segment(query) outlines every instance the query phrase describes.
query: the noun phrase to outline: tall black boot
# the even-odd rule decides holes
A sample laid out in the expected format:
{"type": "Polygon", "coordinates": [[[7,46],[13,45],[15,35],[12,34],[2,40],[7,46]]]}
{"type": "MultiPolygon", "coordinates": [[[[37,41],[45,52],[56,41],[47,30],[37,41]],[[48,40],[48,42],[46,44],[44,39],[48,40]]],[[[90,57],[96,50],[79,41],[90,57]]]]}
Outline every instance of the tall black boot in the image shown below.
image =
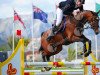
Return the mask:
{"type": "Polygon", "coordinates": [[[58,26],[54,26],[52,29],[50,34],[48,35],[47,40],[48,41],[50,41],[53,37],[54,36],[55,36],[58,30],[58,26]]]}

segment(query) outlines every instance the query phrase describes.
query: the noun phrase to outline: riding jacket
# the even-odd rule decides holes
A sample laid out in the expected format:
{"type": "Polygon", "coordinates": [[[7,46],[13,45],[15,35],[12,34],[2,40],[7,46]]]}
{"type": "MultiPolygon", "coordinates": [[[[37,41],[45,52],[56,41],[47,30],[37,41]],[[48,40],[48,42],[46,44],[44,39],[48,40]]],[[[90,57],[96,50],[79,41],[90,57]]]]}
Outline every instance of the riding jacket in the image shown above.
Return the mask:
{"type": "MultiPolygon", "coordinates": [[[[78,9],[79,8],[81,12],[83,10],[83,6],[80,7],[76,7],[76,0],[65,0],[67,1],[63,1],[59,3],[59,8],[63,10],[63,14],[66,15],[68,15],[74,11],[72,10],[78,9]]],[[[81,3],[84,4],[85,0],[81,0],[81,3]]]]}

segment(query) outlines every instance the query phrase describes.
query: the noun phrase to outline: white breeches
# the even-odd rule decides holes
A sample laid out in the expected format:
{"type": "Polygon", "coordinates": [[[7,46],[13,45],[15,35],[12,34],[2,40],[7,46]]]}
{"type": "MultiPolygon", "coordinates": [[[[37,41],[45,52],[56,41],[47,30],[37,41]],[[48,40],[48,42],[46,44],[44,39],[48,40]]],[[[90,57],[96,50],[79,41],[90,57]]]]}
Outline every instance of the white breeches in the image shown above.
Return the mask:
{"type": "Polygon", "coordinates": [[[56,26],[59,26],[60,22],[61,23],[63,16],[63,11],[59,8],[57,8],[57,9],[56,13],[57,11],[56,15],[57,19],[56,17],[56,26]]]}

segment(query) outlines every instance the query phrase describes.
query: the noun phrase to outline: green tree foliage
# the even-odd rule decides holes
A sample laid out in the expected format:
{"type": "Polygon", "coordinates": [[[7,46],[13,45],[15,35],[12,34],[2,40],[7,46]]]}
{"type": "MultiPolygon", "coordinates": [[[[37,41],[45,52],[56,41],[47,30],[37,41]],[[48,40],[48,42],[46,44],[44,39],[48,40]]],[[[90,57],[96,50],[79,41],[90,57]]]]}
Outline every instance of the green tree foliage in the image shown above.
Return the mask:
{"type": "Polygon", "coordinates": [[[31,39],[24,39],[24,45],[25,47],[29,44],[30,40],[31,39]]]}
{"type": "MultiPolygon", "coordinates": [[[[11,50],[12,50],[13,46],[13,37],[11,35],[8,39],[8,44],[11,50]]],[[[17,44],[18,44],[19,38],[15,37],[14,38],[14,50],[16,48],[17,44]]]]}
{"type": "Polygon", "coordinates": [[[68,48],[68,54],[67,61],[71,62],[71,61],[75,59],[75,50],[71,48],[68,48]]]}

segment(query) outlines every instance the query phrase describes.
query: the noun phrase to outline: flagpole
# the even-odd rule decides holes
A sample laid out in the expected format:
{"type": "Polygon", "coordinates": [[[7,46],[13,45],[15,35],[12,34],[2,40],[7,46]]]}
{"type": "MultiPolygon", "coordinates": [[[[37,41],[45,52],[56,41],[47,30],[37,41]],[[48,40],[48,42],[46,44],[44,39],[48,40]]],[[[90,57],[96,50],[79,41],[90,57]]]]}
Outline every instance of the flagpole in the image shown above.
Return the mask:
{"type": "Polygon", "coordinates": [[[55,54],[54,57],[54,62],[56,62],[55,58],[55,54]]]}
{"type": "Polygon", "coordinates": [[[96,59],[98,59],[98,54],[97,43],[97,35],[95,35],[95,42],[96,54],[96,59]]]}
{"type": "MultiPolygon", "coordinates": [[[[56,20],[55,21],[56,17],[55,19],[56,16],[52,13],[53,17],[53,25],[55,24],[56,20]]],[[[54,62],[56,62],[56,57],[55,59],[56,55],[54,55],[54,62]]],[[[55,11],[56,13],[56,10],[55,11]]],[[[52,27],[53,27],[54,26],[52,26],[52,27]]]]}
{"type": "Polygon", "coordinates": [[[68,59],[68,54],[69,46],[67,46],[67,57],[68,59]]]}
{"type": "MultiPolygon", "coordinates": [[[[12,44],[13,44],[12,50],[13,49],[13,52],[14,52],[14,25],[16,25],[14,24],[14,17],[13,17],[13,40],[12,40],[12,44]]],[[[13,11],[14,11],[14,8],[13,8],[13,11]]],[[[13,14],[13,15],[15,15],[13,14]]],[[[14,13],[14,12],[13,13],[14,13]]]]}
{"type": "Polygon", "coordinates": [[[32,28],[31,27],[32,37],[32,42],[33,48],[32,46],[33,54],[33,63],[34,61],[34,45],[33,34],[33,24],[34,22],[33,23],[34,20],[33,14],[34,15],[33,11],[34,13],[33,8],[33,2],[32,5],[32,15],[31,20],[32,18],[31,22],[32,28]]]}
{"type": "MultiPolygon", "coordinates": [[[[95,42],[96,54],[96,59],[98,59],[98,54],[97,43],[97,35],[95,35],[95,42]]],[[[96,5],[95,6],[95,13],[96,11],[96,5]]],[[[96,0],[95,3],[96,4],[96,0]]]]}
{"type": "Polygon", "coordinates": [[[12,39],[13,43],[12,41],[13,47],[12,48],[14,53],[14,20],[13,22],[13,41],[12,39]]]}
{"type": "Polygon", "coordinates": [[[78,50],[77,46],[77,42],[75,43],[76,53],[76,61],[77,59],[77,48],[78,50]]]}

